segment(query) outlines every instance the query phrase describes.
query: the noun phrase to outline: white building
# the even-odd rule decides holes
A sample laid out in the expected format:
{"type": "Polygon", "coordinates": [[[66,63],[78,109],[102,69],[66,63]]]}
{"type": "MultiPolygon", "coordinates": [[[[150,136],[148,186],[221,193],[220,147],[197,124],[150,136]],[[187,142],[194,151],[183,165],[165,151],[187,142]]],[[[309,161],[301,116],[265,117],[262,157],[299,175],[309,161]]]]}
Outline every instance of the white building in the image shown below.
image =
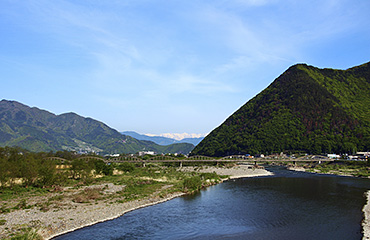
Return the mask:
{"type": "Polygon", "coordinates": [[[153,151],[141,151],[140,153],[139,151],[139,156],[150,155],[155,155],[155,152],[153,151]]]}
{"type": "Polygon", "coordinates": [[[340,155],[334,154],[327,154],[327,157],[331,159],[336,159],[340,158],[340,155]]]}

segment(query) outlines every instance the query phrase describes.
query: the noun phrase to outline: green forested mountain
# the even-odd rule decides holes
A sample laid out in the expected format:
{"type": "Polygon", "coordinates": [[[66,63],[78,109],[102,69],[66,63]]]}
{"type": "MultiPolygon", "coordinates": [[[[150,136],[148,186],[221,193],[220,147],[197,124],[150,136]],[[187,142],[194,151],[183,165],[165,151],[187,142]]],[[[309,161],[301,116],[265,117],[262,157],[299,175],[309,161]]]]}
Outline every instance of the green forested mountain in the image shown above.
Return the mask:
{"type": "Polygon", "coordinates": [[[294,65],[277,78],[271,85],[249,101],[233,114],[223,123],[215,129],[192,151],[193,155],[199,154],[213,156],[237,154],[279,153],[283,151],[287,152],[328,153],[332,152],[341,153],[351,153],[357,151],[370,151],[370,62],[347,70],[321,69],[303,64],[294,65]]]}
{"type": "Polygon", "coordinates": [[[145,150],[160,153],[188,153],[195,147],[191,144],[175,144],[167,146],[161,146],[149,141],[140,141],[129,136],[123,135],[117,131],[98,121],[90,118],[85,118],[73,113],[67,113],[58,115],[36,108],[31,108],[15,101],[2,100],[0,103],[0,146],[18,146],[33,151],[56,151],[58,150],[91,151],[103,153],[134,153],[145,150]]]}

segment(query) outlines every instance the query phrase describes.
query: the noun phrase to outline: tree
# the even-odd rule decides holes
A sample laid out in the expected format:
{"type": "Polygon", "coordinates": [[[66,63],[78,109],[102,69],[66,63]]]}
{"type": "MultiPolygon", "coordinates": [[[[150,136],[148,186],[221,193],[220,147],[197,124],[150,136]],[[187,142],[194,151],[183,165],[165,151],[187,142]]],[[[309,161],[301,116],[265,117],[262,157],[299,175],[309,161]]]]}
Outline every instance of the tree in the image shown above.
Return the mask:
{"type": "Polygon", "coordinates": [[[74,179],[78,179],[89,180],[91,174],[92,168],[84,159],[74,159],[72,162],[71,172],[74,179]]]}
{"type": "Polygon", "coordinates": [[[55,184],[57,179],[56,176],[56,165],[54,161],[44,159],[40,161],[40,163],[38,171],[39,177],[39,181],[42,186],[50,186],[55,184]]]}
{"type": "Polygon", "coordinates": [[[9,178],[8,163],[6,159],[0,154],[0,187],[4,187],[7,182],[9,178]]]}

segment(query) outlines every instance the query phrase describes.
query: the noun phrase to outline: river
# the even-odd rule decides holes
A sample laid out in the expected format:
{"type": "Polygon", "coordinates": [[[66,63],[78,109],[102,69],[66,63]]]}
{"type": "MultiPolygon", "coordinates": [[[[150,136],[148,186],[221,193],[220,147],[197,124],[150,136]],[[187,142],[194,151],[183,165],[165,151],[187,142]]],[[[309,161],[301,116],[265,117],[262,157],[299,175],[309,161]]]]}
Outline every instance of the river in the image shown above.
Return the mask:
{"type": "Polygon", "coordinates": [[[355,239],[362,239],[361,227],[362,215],[362,208],[366,201],[364,192],[370,188],[370,180],[346,177],[328,176],[296,172],[273,168],[274,176],[230,180],[203,190],[196,194],[177,198],[167,202],[129,212],[118,218],[78,230],[55,238],[56,240],[69,239],[110,239],[114,240],[123,239],[263,239],[282,239],[286,240],[293,239],[326,239],[346,240],[355,239]]]}

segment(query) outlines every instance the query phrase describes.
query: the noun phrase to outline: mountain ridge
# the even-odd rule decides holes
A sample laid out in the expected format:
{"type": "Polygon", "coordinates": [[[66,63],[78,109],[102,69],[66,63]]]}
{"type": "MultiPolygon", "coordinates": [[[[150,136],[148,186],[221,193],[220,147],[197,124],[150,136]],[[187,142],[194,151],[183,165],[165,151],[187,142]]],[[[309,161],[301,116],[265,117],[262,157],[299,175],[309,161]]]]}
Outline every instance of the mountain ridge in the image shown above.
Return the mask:
{"type": "Polygon", "coordinates": [[[113,153],[135,153],[139,151],[154,151],[158,153],[182,153],[186,154],[192,150],[194,146],[190,144],[177,144],[173,146],[162,146],[149,141],[140,141],[132,137],[120,134],[117,130],[111,128],[104,123],[91,118],[86,118],[72,112],[58,115],[35,107],[31,107],[15,101],[1,100],[0,105],[0,146],[18,146],[33,151],[54,151],[61,150],[78,151],[81,149],[85,151],[99,152],[108,154],[113,153]]]}
{"type": "Polygon", "coordinates": [[[283,151],[294,152],[321,153],[329,152],[348,153],[359,150],[363,151],[370,150],[370,112],[368,106],[370,106],[370,62],[344,70],[339,70],[326,68],[321,69],[305,64],[297,64],[290,67],[266,88],[242,106],[216,128],[193,150],[191,154],[197,154],[215,156],[250,153],[254,154],[263,153],[278,153],[283,151]]]}
{"type": "Polygon", "coordinates": [[[195,146],[201,142],[204,138],[205,137],[195,138],[184,138],[180,140],[177,140],[172,138],[160,136],[151,136],[143,134],[140,134],[134,131],[125,131],[120,133],[130,136],[135,138],[139,140],[145,140],[152,141],[160,145],[167,145],[177,143],[189,143],[194,145],[195,146]]]}

